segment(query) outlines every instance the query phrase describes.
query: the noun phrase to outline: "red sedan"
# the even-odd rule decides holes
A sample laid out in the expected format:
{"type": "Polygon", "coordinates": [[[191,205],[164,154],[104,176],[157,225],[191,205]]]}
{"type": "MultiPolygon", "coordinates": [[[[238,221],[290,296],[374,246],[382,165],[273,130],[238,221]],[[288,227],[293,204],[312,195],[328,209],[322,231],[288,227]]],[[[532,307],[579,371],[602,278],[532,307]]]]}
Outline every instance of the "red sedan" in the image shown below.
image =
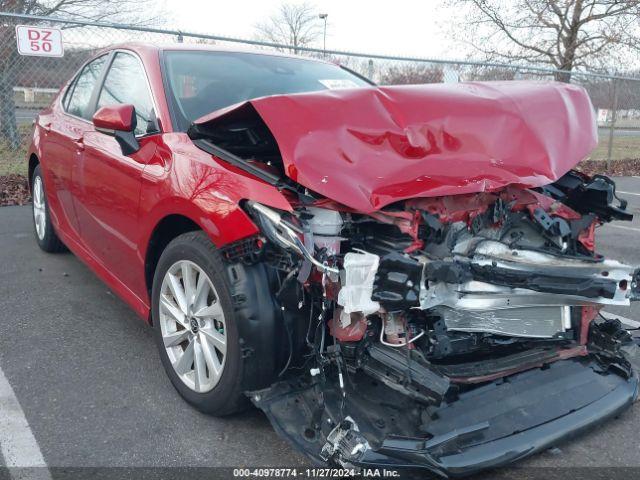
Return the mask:
{"type": "Polygon", "coordinates": [[[599,319],[598,311],[606,305],[626,305],[640,297],[639,269],[596,254],[595,229],[606,221],[631,219],[610,178],[587,176],[572,170],[598,143],[592,106],[583,88],[565,84],[517,82],[379,87],[349,70],[323,61],[275,54],[221,50],[208,47],[127,45],[104,51],[85,64],[37,119],[28,157],[36,241],[47,253],[70,249],[155,329],[161,360],[171,381],[186,401],[202,411],[219,416],[237,412],[252,402],[265,412],[278,431],[313,459],[355,468],[371,466],[418,466],[445,475],[464,474],[513,461],[548,447],[627,408],[638,395],[639,348],[619,321],[599,319]]]}

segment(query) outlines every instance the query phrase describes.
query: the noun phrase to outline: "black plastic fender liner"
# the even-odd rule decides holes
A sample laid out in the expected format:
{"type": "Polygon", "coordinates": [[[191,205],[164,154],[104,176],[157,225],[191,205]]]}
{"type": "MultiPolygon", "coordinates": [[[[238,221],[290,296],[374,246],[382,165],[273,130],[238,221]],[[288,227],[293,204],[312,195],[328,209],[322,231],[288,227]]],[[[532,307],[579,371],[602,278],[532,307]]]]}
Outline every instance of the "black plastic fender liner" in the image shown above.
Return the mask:
{"type": "Polygon", "coordinates": [[[359,430],[353,434],[368,446],[355,454],[347,448],[331,461],[368,468],[401,468],[426,469],[444,477],[458,477],[473,474],[485,469],[503,466],[558,444],[617,415],[633,404],[638,394],[638,379],[636,375],[628,380],[602,368],[593,358],[556,361],[544,368],[533,369],[485,385],[460,395],[458,399],[431,410],[427,419],[387,387],[381,386],[367,390],[365,381],[358,378],[356,388],[348,389],[345,404],[341,410],[339,389],[327,379],[325,383],[317,379],[312,385],[297,380],[276,383],[272,388],[250,394],[253,403],[265,412],[277,432],[317,463],[322,461],[321,451],[327,442],[327,434],[347,417],[352,418],[359,430]]]}
{"type": "Polygon", "coordinates": [[[227,269],[243,354],[245,374],[245,381],[244,390],[252,390],[266,387],[273,382],[282,361],[283,354],[288,354],[283,315],[274,298],[267,269],[263,264],[246,265],[239,263],[228,265],[227,269]]]}

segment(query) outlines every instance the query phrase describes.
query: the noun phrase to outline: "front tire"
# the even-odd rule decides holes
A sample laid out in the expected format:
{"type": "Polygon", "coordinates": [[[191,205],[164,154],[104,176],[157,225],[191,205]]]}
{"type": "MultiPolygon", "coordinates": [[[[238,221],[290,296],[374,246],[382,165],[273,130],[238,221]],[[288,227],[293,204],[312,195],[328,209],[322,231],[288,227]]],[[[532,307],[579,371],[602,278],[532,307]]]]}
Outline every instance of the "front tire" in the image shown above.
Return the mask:
{"type": "Polygon", "coordinates": [[[173,240],[162,253],[155,272],[152,291],[152,312],[155,336],[163,366],[174,387],[187,402],[202,412],[218,416],[229,415],[243,409],[249,404],[242,390],[243,363],[238,331],[226,271],[221,257],[204,232],[187,232],[173,240]]]}
{"type": "Polygon", "coordinates": [[[44,187],[43,179],[40,164],[34,170],[32,177],[32,207],[35,237],[40,248],[44,251],[50,253],[58,253],[66,250],[64,245],[57,235],[51,222],[50,212],[44,187]]]}

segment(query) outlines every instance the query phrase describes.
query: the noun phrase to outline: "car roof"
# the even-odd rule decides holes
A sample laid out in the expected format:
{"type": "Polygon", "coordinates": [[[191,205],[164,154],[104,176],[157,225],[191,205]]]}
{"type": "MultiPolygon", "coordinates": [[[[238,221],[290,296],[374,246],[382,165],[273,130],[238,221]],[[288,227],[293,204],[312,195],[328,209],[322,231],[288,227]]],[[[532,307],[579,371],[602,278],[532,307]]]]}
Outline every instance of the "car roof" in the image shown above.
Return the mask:
{"type": "Polygon", "coordinates": [[[333,63],[322,59],[297,55],[273,50],[262,50],[254,47],[237,45],[230,46],[214,44],[184,43],[178,43],[154,44],[143,42],[128,42],[114,45],[104,49],[99,53],[103,53],[119,49],[126,49],[131,50],[140,54],[164,51],[205,51],[235,53],[248,53],[269,56],[276,56],[295,59],[300,59],[322,63],[334,64],[333,63]]]}

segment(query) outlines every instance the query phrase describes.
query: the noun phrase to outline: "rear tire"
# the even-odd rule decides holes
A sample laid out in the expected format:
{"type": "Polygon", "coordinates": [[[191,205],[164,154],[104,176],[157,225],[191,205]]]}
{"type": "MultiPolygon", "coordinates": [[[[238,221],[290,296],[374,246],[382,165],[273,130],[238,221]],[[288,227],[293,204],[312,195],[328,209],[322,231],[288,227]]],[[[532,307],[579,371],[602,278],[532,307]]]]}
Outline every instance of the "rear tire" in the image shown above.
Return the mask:
{"type": "Polygon", "coordinates": [[[40,165],[38,165],[34,170],[31,181],[32,189],[32,208],[34,224],[34,231],[37,242],[40,248],[44,251],[50,253],[57,253],[66,251],[66,247],[59,238],[55,231],[51,221],[50,213],[40,165]]]}
{"type": "Polygon", "coordinates": [[[217,416],[233,414],[246,408],[249,403],[243,392],[243,361],[238,329],[224,263],[219,253],[203,231],[185,233],[171,241],[162,254],[155,271],[152,290],[152,314],[155,337],[163,366],[173,385],[184,399],[201,412],[217,416]]]}

